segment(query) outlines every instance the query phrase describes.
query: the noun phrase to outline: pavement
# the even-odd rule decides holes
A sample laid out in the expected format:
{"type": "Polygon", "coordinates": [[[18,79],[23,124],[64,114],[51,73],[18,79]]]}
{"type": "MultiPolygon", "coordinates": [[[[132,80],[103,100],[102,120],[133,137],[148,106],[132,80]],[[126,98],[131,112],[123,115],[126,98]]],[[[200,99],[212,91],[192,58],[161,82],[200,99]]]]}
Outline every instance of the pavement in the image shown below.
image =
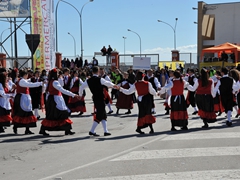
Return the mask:
{"type": "MultiPolygon", "coordinates": [[[[51,136],[47,137],[38,134],[40,126],[41,120],[38,121],[38,127],[31,129],[36,134],[32,135],[24,135],[24,129],[19,129],[19,135],[14,135],[12,131],[12,127],[6,129],[6,133],[0,135],[0,179],[3,180],[158,180],[193,179],[202,180],[206,179],[210,180],[217,179],[217,180],[240,179],[240,120],[234,117],[237,112],[233,112],[233,127],[227,127],[225,124],[226,118],[224,113],[219,117],[217,123],[210,124],[210,129],[201,129],[203,124],[200,118],[196,115],[191,115],[193,111],[192,107],[189,108],[189,131],[180,130],[175,132],[170,131],[171,126],[170,122],[169,115],[164,115],[164,100],[157,97],[155,99],[157,122],[154,124],[155,134],[148,134],[149,129],[144,129],[146,135],[140,135],[135,132],[137,120],[137,115],[138,109],[135,103],[131,115],[125,115],[126,110],[120,110],[120,115],[116,117],[115,99],[112,106],[114,113],[108,116],[108,128],[112,135],[105,137],[101,124],[97,127],[96,132],[100,134],[100,137],[90,137],[88,133],[91,126],[93,118],[91,114],[93,110],[93,104],[91,98],[91,94],[87,91],[86,103],[87,107],[87,112],[78,117],[76,112],[71,118],[74,122],[73,129],[77,134],[70,136],[64,136],[64,132],[50,132],[51,136]]],[[[41,111],[41,116],[43,119],[44,115],[41,111]]]]}

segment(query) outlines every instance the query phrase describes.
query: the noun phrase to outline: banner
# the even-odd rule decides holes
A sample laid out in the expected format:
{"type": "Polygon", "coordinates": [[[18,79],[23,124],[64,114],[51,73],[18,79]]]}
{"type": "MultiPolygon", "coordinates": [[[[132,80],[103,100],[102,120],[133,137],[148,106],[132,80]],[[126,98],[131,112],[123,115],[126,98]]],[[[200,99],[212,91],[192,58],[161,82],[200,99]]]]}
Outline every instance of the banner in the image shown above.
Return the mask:
{"type": "Polygon", "coordinates": [[[40,34],[40,42],[38,47],[34,55],[34,70],[37,66],[37,68],[49,70],[55,67],[55,46],[54,29],[55,31],[54,24],[54,1],[52,0],[31,0],[31,5],[32,27],[32,34],[40,34]]]}
{"type": "Polygon", "coordinates": [[[18,18],[25,18],[30,16],[29,8],[29,4],[28,1],[30,0],[0,0],[0,18],[12,18],[10,17],[18,18]]]}
{"type": "Polygon", "coordinates": [[[151,58],[149,57],[134,57],[133,60],[133,69],[140,69],[147,70],[151,69],[151,58]]]}
{"type": "Polygon", "coordinates": [[[159,63],[159,67],[161,68],[165,68],[166,65],[168,68],[169,69],[176,70],[179,66],[181,64],[183,68],[185,64],[185,62],[183,61],[162,61],[160,62],[159,63]]]}

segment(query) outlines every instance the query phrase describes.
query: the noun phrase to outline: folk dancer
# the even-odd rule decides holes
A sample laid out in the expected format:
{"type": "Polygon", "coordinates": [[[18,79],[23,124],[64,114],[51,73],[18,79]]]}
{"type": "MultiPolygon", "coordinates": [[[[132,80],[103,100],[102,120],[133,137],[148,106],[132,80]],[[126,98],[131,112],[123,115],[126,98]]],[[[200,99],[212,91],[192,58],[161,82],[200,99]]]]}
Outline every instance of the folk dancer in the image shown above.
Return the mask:
{"type": "Polygon", "coordinates": [[[22,127],[26,127],[25,134],[35,134],[28,129],[31,127],[36,127],[37,118],[33,115],[32,109],[32,105],[31,101],[32,101],[29,90],[29,88],[33,88],[37,87],[42,86],[42,82],[36,82],[34,83],[28,82],[28,73],[25,71],[21,71],[20,74],[20,78],[17,83],[16,93],[17,93],[14,100],[13,111],[13,130],[16,135],[17,133],[17,128],[22,127]]]}
{"type": "MultiPolygon", "coordinates": [[[[133,109],[133,94],[129,95],[125,95],[124,93],[120,92],[119,91],[119,95],[116,103],[117,110],[116,114],[119,114],[119,109],[125,109],[129,110],[124,114],[131,114],[131,109],[133,109]]],[[[124,79],[117,85],[125,89],[129,89],[132,85],[130,82],[130,80],[128,78],[128,73],[126,72],[122,73],[124,74],[124,79]]]]}
{"type": "Polygon", "coordinates": [[[99,136],[100,135],[96,133],[95,130],[99,123],[101,122],[104,130],[104,136],[108,136],[112,134],[108,132],[107,125],[107,115],[105,109],[105,103],[103,89],[103,85],[109,87],[116,87],[114,88],[118,87],[112,83],[111,82],[99,77],[99,67],[95,66],[92,69],[93,76],[85,81],[80,87],[79,93],[80,97],[83,95],[83,90],[89,87],[90,90],[93,96],[93,99],[94,105],[96,109],[96,114],[94,115],[94,119],[91,130],[89,131],[89,135],[95,136],[99,136]]]}
{"type": "Polygon", "coordinates": [[[181,127],[182,130],[188,130],[188,126],[187,128],[188,123],[188,119],[187,106],[185,98],[183,94],[185,86],[186,88],[188,84],[185,80],[183,80],[179,71],[175,71],[173,74],[173,80],[168,83],[168,84],[164,86],[160,92],[160,93],[164,92],[163,93],[167,90],[171,89],[171,96],[170,101],[171,111],[170,115],[171,123],[172,126],[171,131],[176,131],[175,127],[177,126],[181,127]]]}
{"type": "MultiPolygon", "coordinates": [[[[149,81],[152,85],[152,86],[155,90],[156,91],[161,89],[161,85],[157,78],[153,76],[153,70],[151,69],[147,71],[147,76],[144,77],[145,82],[146,81],[149,81]]],[[[154,99],[153,95],[150,95],[152,99],[152,113],[155,114],[156,114],[155,108],[154,99]]]]}
{"type": "Polygon", "coordinates": [[[139,71],[136,76],[136,78],[137,82],[130,87],[129,89],[125,89],[121,87],[119,87],[120,91],[121,92],[127,95],[129,95],[136,91],[137,91],[138,97],[138,110],[139,108],[138,115],[138,119],[136,132],[140,134],[144,134],[146,133],[141,130],[144,128],[149,127],[150,129],[150,134],[154,133],[154,130],[152,124],[156,122],[156,118],[152,115],[152,104],[153,104],[151,95],[155,96],[159,95],[158,94],[154,88],[153,88],[151,83],[143,80],[143,73],[140,71],[139,71]]]}
{"type": "Polygon", "coordinates": [[[45,136],[49,136],[49,134],[45,132],[47,131],[65,131],[65,135],[72,135],[76,133],[71,131],[72,127],[72,125],[71,127],[72,122],[69,118],[69,114],[68,109],[64,101],[62,94],[80,99],[80,97],[76,94],[64,89],[63,88],[58,81],[58,73],[56,69],[51,69],[50,74],[46,91],[48,93],[47,97],[46,108],[46,118],[42,121],[42,125],[39,134],[41,134],[45,136]]]}
{"type": "Polygon", "coordinates": [[[193,86],[189,84],[187,88],[188,88],[189,91],[196,92],[196,102],[198,109],[199,107],[198,114],[201,118],[202,119],[204,124],[202,127],[203,128],[207,128],[209,127],[208,123],[212,123],[216,122],[216,115],[214,111],[214,98],[218,89],[215,89],[214,87],[214,83],[212,79],[209,79],[209,75],[207,69],[203,68],[201,71],[201,74],[199,79],[195,81],[193,86]]]}

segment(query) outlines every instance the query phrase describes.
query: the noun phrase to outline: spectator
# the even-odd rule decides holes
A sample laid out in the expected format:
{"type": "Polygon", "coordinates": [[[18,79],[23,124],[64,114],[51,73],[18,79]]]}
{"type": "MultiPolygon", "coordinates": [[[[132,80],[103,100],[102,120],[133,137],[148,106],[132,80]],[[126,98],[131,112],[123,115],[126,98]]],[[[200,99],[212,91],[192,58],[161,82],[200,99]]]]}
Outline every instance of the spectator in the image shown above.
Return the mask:
{"type": "Polygon", "coordinates": [[[66,58],[64,58],[61,62],[63,68],[66,67],[66,58]]]}
{"type": "Polygon", "coordinates": [[[88,67],[89,65],[87,58],[84,62],[84,67],[88,67]]]}
{"type": "Polygon", "coordinates": [[[131,67],[128,71],[129,76],[128,74],[128,79],[132,85],[133,84],[135,83],[135,77],[136,79],[135,73],[134,73],[132,68],[131,67]]]}
{"type": "Polygon", "coordinates": [[[71,58],[70,69],[74,69],[75,65],[73,58],[72,60],[71,58]]]}
{"type": "Polygon", "coordinates": [[[182,64],[179,64],[179,68],[182,75],[184,68],[182,66],[182,64]]]}
{"type": "Polygon", "coordinates": [[[93,67],[96,66],[98,66],[98,61],[94,56],[93,59],[92,63],[93,67]]]}
{"type": "Polygon", "coordinates": [[[107,50],[107,62],[110,63],[111,61],[111,57],[110,59],[111,55],[111,54],[113,50],[109,44],[109,46],[107,50]]]}
{"type": "Polygon", "coordinates": [[[228,56],[225,52],[224,50],[221,55],[221,60],[227,62],[228,60],[228,56]]]}
{"type": "Polygon", "coordinates": [[[102,50],[101,48],[102,56],[106,56],[107,52],[107,50],[105,46],[103,46],[102,50]]]}
{"type": "Polygon", "coordinates": [[[67,58],[65,65],[65,67],[70,68],[70,60],[67,58]]]}

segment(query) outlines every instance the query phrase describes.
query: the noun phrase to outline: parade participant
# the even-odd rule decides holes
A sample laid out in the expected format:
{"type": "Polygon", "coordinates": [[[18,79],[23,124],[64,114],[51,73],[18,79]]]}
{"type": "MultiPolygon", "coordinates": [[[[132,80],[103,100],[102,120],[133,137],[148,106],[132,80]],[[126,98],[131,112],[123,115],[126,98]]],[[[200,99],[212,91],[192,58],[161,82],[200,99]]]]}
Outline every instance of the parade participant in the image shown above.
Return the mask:
{"type": "Polygon", "coordinates": [[[71,131],[72,127],[72,125],[71,127],[72,122],[69,118],[68,119],[69,115],[68,109],[65,103],[63,98],[62,93],[68,96],[74,97],[80,99],[80,98],[77,94],[73,94],[73,93],[67,90],[63,89],[63,88],[58,81],[58,76],[57,69],[51,69],[48,81],[48,85],[46,91],[48,94],[46,105],[46,118],[42,121],[42,125],[39,134],[46,136],[50,135],[45,131],[65,131],[65,135],[72,135],[76,133],[71,131]]]}
{"type": "Polygon", "coordinates": [[[11,113],[11,109],[10,98],[13,98],[13,95],[8,93],[10,92],[10,90],[7,81],[7,77],[5,73],[6,73],[3,68],[1,68],[0,73],[0,133],[6,132],[5,131],[3,127],[10,126],[10,122],[12,121],[12,118],[10,114],[11,113]]]}
{"type": "MultiPolygon", "coordinates": [[[[104,95],[105,103],[109,109],[109,112],[106,114],[112,114],[113,112],[112,107],[111,109],[112,100],[109,95],[108,91],[108,87],[103,85],[103,86],[104,95]]],[[[111,80],[107,74],[106,74],[104,69],[103,68],[99,68],[100,77],[106,80],[107,81],[111,82],[111,80]]]]}
{"type": "Polygon", "coordinates": [[[138,108],[139,110],[138,115],[138,119],[136,132],[137,132],[140,134],[145,134],[141,129],[148,127],[150,128],[150,134],[154,133],[154,130],[152,124],[156,122],[156,118],[153,116],[152,115],[152,99],[151,95],[155,96],[159,95],[158,94],[152,86],[153,85],[149,82],[143,80],[143,73],[140,71],[139,71],[136,76],[136,78],[137,82],[131,86],[128,90],[121,87],[119,87],[120,91],[121,92],[127,95],[129,95],[136,91],[137,91],[138,97],[138,108]]]}
{"type": "MultiPolygon", "coordinates": [[[[233,78],[233,79],[235,83],[236,81],[235,86],[239,87],[239,82],[240,78],[239,71],[236,69],[232,69],[231,71],[230,69],[229,76],[233,78]]],[[[237,96],[239,92],[239,90],[235,91],[237,90],[233,90],[233,106],[237,113],[238,114],[234,117],[238,118],[239,114],[238,115],[239,109],[238,107],[240,106],[240,104],[239,106],[240,102],[237,100],[237,96]]]]}
{"type": "Polygon", "coordinates": [[[36,127],[37,118],[33,115],[32,110],[31,96],[30,95],[29,88],[32,88],[42,86],[42,82],[36,82],[34,83],[28,82],[28,73],[25,71],[21,71],[20,74],[20,78],[17,83],[16,93],[17,93],[14,100],[13,111],[13,130],[16,135],[17,133],[17,128],[20,127],[26,127],[25,134],[33,134],[35,133],[31,132],[29,128],[32,127],[36,127]]]}
{"type": "MultiPolygon", "coordinates": [[[[70,90],[70,86],[71,78],[69,74],[70,74],[70,70],[67,68],[66,67],[63,71],[63,76],[64,86],[63,87],[64,89],[69,91],[70,90]]],[[[64,94],[61,96],[63,96],[65,104],[68,105],[69,100],[69,96],[64,94]]]]}
{"type": "MultiPolygon", "coordinates": [[[[191,114],[194,115],[198,114],[198,108],[196,107],[195,96],[195,92],[191,91],[188,91],[187,97],[186,99],[187,103],[187,107],[191,106],[190,105],[194,108],[194,112],[191,114]]],[[[192,86],[193,86],[195,81],[197,81],[197,78],[195,77],[195,73],[194,69],[188,69],[190,70],[188,72],[189,76],[187,76],[187,82],[192,86]]]]}
{"type": "MultiPolygon", "coordinates": [[[[161,89],[161,85],[156,77],[153,76],[153,70],[151,69],[147,71],[147,76],[144,77],[145,82],[146,81],[149,81],[152,85],[152,86],[155,90],[156,91],[161,89]]],[[[151,110],[154,115],[156,113],[155,110],[154,98],[153,95],[150,95],[152,99],[152,110],[151,110]]]]}
{"type": "Polygon", "coordinates": [[[221,72],[222,78],[218,82],[216,86],[216,88],[219,88],[220,92],[220,94],[222,105],[224,108],[227,115],[227,119],[226,124],[228,126],[232,126],[231,115],[232,117],[233,101],[233,91],[235,92],[239,90],[238,87],[234,81],[233,78],[229,77],[228,74],[229,71],[228,68],[224,67],[221,68],[221,72]]]}
{"type": "MultiPolygon", "coordinates": [[[[39,116],[38,110],[40,106],[41,97],[42,93],[42,87],[37,87],[33,88],[28,89],[30,90],[30,94],[32,101],[32,109],[33,107],[35,117],[39,120],[40,118],[40,114],[39,116]]],[[[38,71],[37,70],[34,74],[34,76],[29,80],[33,83],[37,82],[41,82],[41,80],[39,76],[40,76],[40,72],[38,71]]]]}
{"type": "MultiPolygon", "coordinates": [[[[72,98],[71,96],[69,99],[68,108],[70,109],[71,113],[75,112],[79,112],[79,116],[83,114],[85,111],[86,113],[86,108],[84,98],[86,96],[82,96],[82,98],[80,100],[74,97],[72,98]]],[[[79,90],[79,88],[83,83],[83,82],[78,76],[78,71],[74,70],[72,74],[73,74],[71,78],[70,89],[71,92],[75,94],[78,94],[79,90]]]]}
{"type": "MultiPolygon", "coordinates": [[[[216,93],[216,96],[214,98],[214,112],[219,114],[216,116],[221,116],[222,112],[224,112],[224,109],[221,102],[220,94],[219,89],[216,93]]],[[[217,84],[221,77],[221,75],[220,71],[216,71],[215,75],[211,77],[213,79],[214,83],[214,87],[216,87],[217,84]]]]}
{"type": "Polygon", "coordinates": [[[95,108],[96,108],[96,112],[92,126],[91,130],[89,131],[89,135],[95,136],[99,136],[95,131],[96,128],[101,121],[104,131],[104,136],[108,136],[111,135],[108,130],[107,127],[107,117],[105,109],[105,104],[103,90],[103,85],[109,87],[117,87],[117,86],[110,82],[105,80],[105,79],[99,77],[99,67],[96,66],[92,68],[92,70],[93,76],[85,81],[80,87],[79,94],[81,97],[83,94],[83,90],[88,87],[89,87],[90,90],[93,96],[93,100],[95,108]]]}
{"type": "MultiPolygon", "coordinates": [[[[131,109],[133,109],[133,97],[132,93],[131,95],[125,95],[124,93],[120,92],[119,91],[119,95],[116,103],[117,110],[116,114],[119,114],[119,109],[125,109],[129,110],[124,114],[131,114],[131,109]]],[[[124,72],[124,79],[117,85],[125,89],[129,89],[132,85],[129,80],[128,77],[128,73],[126,72],[124,72]]]]}
{"type": "Polygon", "coordinates": [[[204,125],[202,128],[209,128],[208,123],[212,123],[216,122],[216,115],[214,111],[214,99],[213,99],[216,95],[216,91],[218,90],[214,90],[214,83],[212,79],[209,79],[209,75],[207,71],[208,70],[204,68],[201,70],[201,74],[199,79],[195,81],[193,87],[192,85],[188,85],[188,87],[187,87],[189,91],[194,92],[196,91],[196,102],[199,109],[198,112],[199,115],[203,121],[204,125]]]}
{"type": "MultiPolygon", "coordinates": [[[[166,96],[164,104],[166,112],[165,111],[165,115],[169,115],[169,112],[171,108],[168,102],[169,102],[169,98],[171,97],[171,89],[168,89],[166,93],[166,96]]],[[[166,83],[167,84],[168,84],[172,81],[173,77],[174,70],[173,72],[173,70],[169,70],[169,77],[166,83]]]]}
{"type": "Polygon", "coordinates": [[[188,123],[188,119],[187,106],[185,98],[183,94],[184,90],[184,88],[189,84],[184,80],[183,80],[179,71],[175,71],[173,74],[173,80],[169,82],[166,86],[162,87],[162,89],[159,93],[164,92],[167,90],[171,89],[171,95],[170,102],[171,110],[170,117],[172,126],[171,131],[176,131],[175,126],[177,126],[181,127],[182,130],[188,130],[188,126],[187,128],[188,123]]]}

